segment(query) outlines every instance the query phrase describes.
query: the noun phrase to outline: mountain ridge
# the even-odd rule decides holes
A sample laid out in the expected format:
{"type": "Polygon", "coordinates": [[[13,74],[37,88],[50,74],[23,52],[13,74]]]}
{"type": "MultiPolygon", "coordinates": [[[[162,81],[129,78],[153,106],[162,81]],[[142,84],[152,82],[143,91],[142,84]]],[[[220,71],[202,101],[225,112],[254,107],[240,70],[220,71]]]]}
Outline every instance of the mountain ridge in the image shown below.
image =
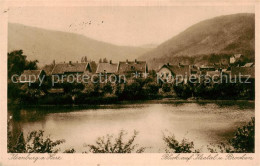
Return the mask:
{"type": "Polygon", "coordinates": [[[33,60],[37,59],[41,64],[48,64],[55,60],[59,62],[68,61],[80,61],[82,56],[86,56],[90,59],[97,61],[101,58],[105,58],[110,59],[114,61],[118,61],[127,59],[135,59],[152,48],[146,48],[130,46],[121,46],[101,41],[96,40],[79,34],[69,32],[65,32],[54,30],[50,30],[37,27],[32,27],[21,24],[13,23],[8,23],[8,52],[19,49],[23,49],[24,54],[28,56],[28,59],[33,60]]]}
{"type": "MultiPolygon", "coordinates": [[[[176,57],[192,57],[200,55],[219,54],[231,54],[238,53],[247,54],[249,53],[254,54],[255,22],[254,18],[255,14],[251,13],[240,13],[236,14],[220,16],[205,20],[191,26],[180,33],[164,42],[154,49],[145,53],[137,59],[143,60],[146,59],[151,66],[155,66],[157,62],[164,63],[168,62],[174,58],[179,59],[176,57]]],[[[175,61],[176,64],[180,62],[175,61]]]]}

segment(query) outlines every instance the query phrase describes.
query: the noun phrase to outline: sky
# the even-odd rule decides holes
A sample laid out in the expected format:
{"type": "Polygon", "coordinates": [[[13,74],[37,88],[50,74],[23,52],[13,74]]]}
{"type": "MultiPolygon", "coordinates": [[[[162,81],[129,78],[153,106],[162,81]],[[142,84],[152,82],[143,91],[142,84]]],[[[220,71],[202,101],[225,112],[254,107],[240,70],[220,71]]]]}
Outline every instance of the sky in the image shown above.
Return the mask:
{"type": "Polygon", "coordinates": [[[14,23],[18,23],[26,25],[48,29],[75,33],[82,34],[93,39],[119,45],[135,46],[158,45],[183,31],[190,26],[204,20],[223,15],[239,13],[254,13],[254,6],[217,6],[213,7],[205,6],[184,6],[158,7],[147,7],[143,6],[137,7],[133,6],[129,7],[119,6],[121,7],[111,7],[106,7],[27,7],[11,8],[8,12],[8,21],[14,23]]]}

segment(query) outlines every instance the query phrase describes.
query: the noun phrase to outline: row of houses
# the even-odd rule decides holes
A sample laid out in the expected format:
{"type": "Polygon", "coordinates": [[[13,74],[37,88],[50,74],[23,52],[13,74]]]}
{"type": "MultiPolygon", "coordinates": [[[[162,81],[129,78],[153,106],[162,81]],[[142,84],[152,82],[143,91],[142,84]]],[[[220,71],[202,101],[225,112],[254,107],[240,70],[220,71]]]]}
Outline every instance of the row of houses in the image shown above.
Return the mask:
{"type": "MultiPolygon", "coordinates": [[[[106,63],[101,63],[97,64],[94,62],[84,62],[80,63],[76,62],[62,63],[55,64],[55,61],[53,64],[44,66],[42,70],[25,70],[22,75],[20,82],[26,82],[35,81],[31,79],[37,79],[43,75],[51,76],[52,75],[56,75],[63,76],[61,75],[80,74],[97,74],[101,73],[106,74],[117,74],[129,76],[134,73],[138,73],[140,77],[142,77],[148,73],[148,64],[144,61],[130,61],[126,60],[125,62],[113,63],[110,61],[106,63]],[[29,78],[33,75],[34,77],[29,78]]],[[[162,79],[168,79],[170,78],[175,79],[176,76],[182,76],[186,78],[186,79],[192,76],[196,76],[197,77],[203,75],[216,76],[227,75],[231,77],[240,75],[243,77],[250,75],[251,79],[255,77],[255,68],[254,63],[248,63],[241,67],[221,66],[215,65],[209,66],[203,65],[199,66],[193,65],[184,65],[180,64],[176,65],[172,65],[168,63],[160,67],[157,73],[162,79]]]]}
{"type": "Polygon", "coordinates": [[[218,65],[207,66],[205,65],[198,66],[192,65],[181,65],[183,64],[176,65],[172,65],[168,63],[166,64],[165,64],[159,69],[158,74],[162,79],[176,79],[176,77],[181,76],[182,76],[183,81],[187,81],[189,77],[199,78],[199,76],[203,76],[218,77],[225,75],[229,78],[237,78],[238,76],[243,79],[243,78],[247,78],[249,77],[252,79],[256,78],[255,77],[255,68],[254,63],[247,63],[243,66],[240,66],[242,67],[226,65],[228,66],[218,65]]]}
{"type": "MultiPolygon", "coordinates": [[[[97,65],[95,61],[87,61],[86,56],[80,63],[71,61],[62,63],[55,63],[55,60],[51,65],[46,65],[40,70],[25,70],[19,82],[30,82],[30,76],[35,76],[34,79],[38,79],[40,76],[45,75],[49,76],[56,75],[61,76],[75,74],[84,75],[101,74],[107,74],[126,75],[124,76],[129,77],[136,73],[140,77],[147,76],[148,70],[148,66],[146,61],[139,61],[135,59],[134,61],[121,61],[117,63],[113,63],[111,60],[104,62],[100,61],[97,65]]],[[[254,63],[247,63],[241,66],[239,62],[243,62],[244,55],[240,54],[235,54],[230,57],[230,62],[226,64],[226,61],[221,61],[212,65],[202,65],[198,66],[194,65],[184,65],[179,63],[178,65],[172,65],[169,63],[163,65],[156,71],[159,76],[163,79],[170,78],[174,78],[179,75],[184,76],[187,78],[193,76],[210,75],[208,76],[219,75],[227,75],[231,77],[239,74],[243,76],[246,75],[250,75],[253,79],[255,75],[255,67],[254,63]]]]}
{"type": "Polygon", "coordinates": [[[25,70],[22,74],[22,76],[20,82],[30,82],[30,76],[35,76],[34,78],[38,79],[40,75],[44,75],[44,74],[48,76],[56,75],[61,76],[76,75],[74,74],[82,75],[103,74],[107,74],[126,75],[124,76],[129,77],[134,73],[138,73],[140,77],[142,77],[148,73],[148,66],[146,62],[144,61],[136,61],[138,60],[131,61],[125,60],[127,61],[117,63],[113,63],[111,60],[108,62],[103,62],[96,64],[94,61],[90,62],[75,62],[69,61],[69,63],[57,63],[56,65],[55,60],[52,64],[44,66],[41,70],[25,70]]]}
{"type": "Polygon", "coordinates": [[[127,75],[135,72],[140,73],[148,73],[148,69],[147,64],[145,61],[140,61],[134,60],[136,61],[130,61],[126,60],[125,62],[114,63],[110,60],[109,62],[104,62],[96,64],[95,62],[87,62],[77,63],[79,62],[73,63],[72,62],[66,63],[52,64],[52,68],[48,67],[50,66],[46,66],[42,69],[44,70],[50,75],[60,75],[79,74],[97,74],[101,73],[112,74],[123,74],[127,75]],[[48,68],[49,71],[46,70],[48,68]]]}

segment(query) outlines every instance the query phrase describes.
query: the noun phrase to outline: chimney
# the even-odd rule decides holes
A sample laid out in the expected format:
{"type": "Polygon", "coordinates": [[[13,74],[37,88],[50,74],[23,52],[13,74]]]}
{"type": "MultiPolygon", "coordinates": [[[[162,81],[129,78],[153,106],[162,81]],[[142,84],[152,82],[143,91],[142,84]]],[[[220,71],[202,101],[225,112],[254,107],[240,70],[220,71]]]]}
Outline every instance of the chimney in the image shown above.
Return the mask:
{"type": "Polygon", "coordinates": [[[53,65],[55,65],[55,60],[53,60],[53,65]]]}
{"type": "Polygon", "coordinates": [[[110,60],[110,64],[112,64],[112,60],[110,60]]]}
{"type": "Polygon", "coordinates": [[[137,59],[135,59],[135,63],[137,63],[137,59]]]}
{"type": "Polygon", "coordinates": [[[128,64],[128,59],[126,59],[126,63],[128,64]]]}
{"type": "Polygon", "coordinates": [[[72,65],[72,61],[69,61],[69,64],[72,65]]]}
{"type": "Polygon", "coordinates": [[[171,64],[167,63],[167,67],[168,66],[171,64]]]}

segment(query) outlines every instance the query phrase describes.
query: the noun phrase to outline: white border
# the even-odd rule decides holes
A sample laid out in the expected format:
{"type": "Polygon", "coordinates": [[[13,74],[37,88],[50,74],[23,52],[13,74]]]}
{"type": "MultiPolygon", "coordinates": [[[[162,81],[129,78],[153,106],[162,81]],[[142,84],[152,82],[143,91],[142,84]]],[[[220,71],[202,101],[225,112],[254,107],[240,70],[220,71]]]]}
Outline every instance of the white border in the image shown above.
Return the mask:
{"type": "MultiPolygon", "coordinates": [[[[249,0],[237,1],[234,0],[230,1],[189,1],[125,1],[127,0],[119,1],[74,1],[76,2],[68,1],[48,1],[10,1],[0,2],[0,48],[1,62],[0,87],[0,104],[1,108],[0,119],[0,160],[0,165],[8,166],[17,165],[70,165],[92,165],[96,166],[99,164],[100,166],[107,165],[113,165],[117,166],[126,165],[132,166],[133,165],[179,165],[220,165],[260,165],[259,154],[260,145],[257,141],[259,138],[259,127],[260,123],[258,122],[259,112],[259,87],[256,86],[256,111],[256,154],[247,154],[255,159],[251,161],[243,161],[239,160],[233,161],[193,161],[195,160],[189,162],[172,160],[161,160],[162,154],[158,153],[148,154],[150,153],[138,154],[82,154],[78,153],[74,154],[58,154],[64,158],[60,161],[46,161],[48,160],[34,162],[22,160],[18,161],[8,160],[11,156],[5,152],[7,152],[7,135],[6,131],[7,117],[7,48],[7,29],[8,11],[4,13],[3,11],[9,7],[28,6],[226,6],[255,5],[255,13],[256,29],[255,34],[256,45],[255,50],[256,60],[256,85],[259,83],[258,74],[260,70],[259,62],[260,34],[259,14],[260,10],[260,1],[247,1],[249,0]]],[[[37,154],[33,156],[44,156],[41,154],[37,154]]]]}

